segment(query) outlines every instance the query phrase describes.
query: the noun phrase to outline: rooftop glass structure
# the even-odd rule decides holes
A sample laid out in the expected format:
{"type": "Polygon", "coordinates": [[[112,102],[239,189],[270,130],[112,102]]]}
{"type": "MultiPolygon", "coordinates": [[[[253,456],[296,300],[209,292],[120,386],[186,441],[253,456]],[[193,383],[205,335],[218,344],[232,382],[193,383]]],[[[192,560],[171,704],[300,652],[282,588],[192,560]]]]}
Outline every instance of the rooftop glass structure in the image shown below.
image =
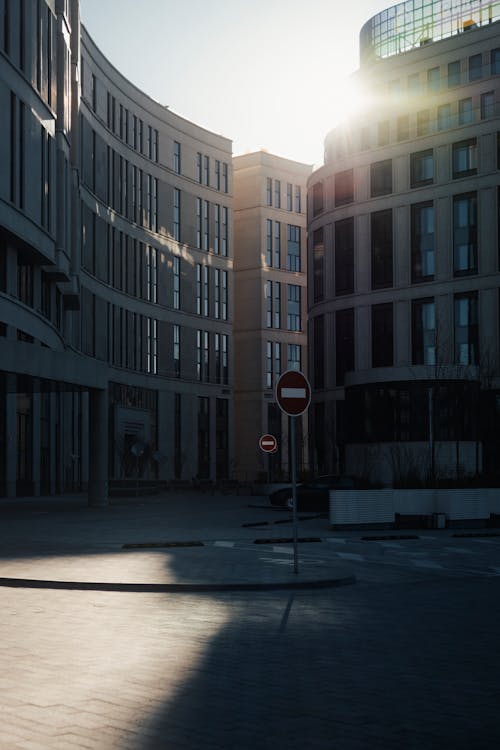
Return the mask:
{"type": "Polygon", "coordinates": [[[490,24],[500,20],[500,3],[489,0],[408,0],[383,11],[370,19],[362,28],[360,34],[360,64],[398,54],[443,39],[468,32],[476,28],[490,24]]]}

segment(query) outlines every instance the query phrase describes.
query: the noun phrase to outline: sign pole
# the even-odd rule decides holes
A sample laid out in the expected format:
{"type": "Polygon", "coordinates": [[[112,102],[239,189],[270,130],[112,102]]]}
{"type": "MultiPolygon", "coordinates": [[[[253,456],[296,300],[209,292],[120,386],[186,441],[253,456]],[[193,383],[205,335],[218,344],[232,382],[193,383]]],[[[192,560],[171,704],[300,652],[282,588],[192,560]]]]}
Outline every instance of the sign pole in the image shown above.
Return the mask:
{"type": "Polygon", "coordinates": [[[291,459],[292,491],[293,526],[293,539],[294,561],[294,573],[298,575],[298,531],[297,508],[296,477],[296,416],[290,416],[290,423],[291,459]]]}

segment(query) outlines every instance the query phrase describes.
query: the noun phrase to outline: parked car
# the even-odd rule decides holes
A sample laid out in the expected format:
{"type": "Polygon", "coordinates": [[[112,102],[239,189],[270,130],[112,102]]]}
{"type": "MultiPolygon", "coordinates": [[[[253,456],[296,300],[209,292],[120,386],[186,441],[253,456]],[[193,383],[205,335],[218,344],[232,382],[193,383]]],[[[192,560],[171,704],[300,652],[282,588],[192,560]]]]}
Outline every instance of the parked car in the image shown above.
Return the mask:
{"type": "MultiPolygon", "coordinates": [[[[297,501],[297,510],[302,511],[311,511],[326,512],[329,508],[329,496],[330,490],[339,489],[354,489],[359,486],[359,482],[354,477],[334,475],[323,476],[318,477],[310,481],[298,484],[296,489],[297,501]]],[[[292,509],[292,486],[276,490],[269,495],[270,504],[275,505],[292,509]]]]}

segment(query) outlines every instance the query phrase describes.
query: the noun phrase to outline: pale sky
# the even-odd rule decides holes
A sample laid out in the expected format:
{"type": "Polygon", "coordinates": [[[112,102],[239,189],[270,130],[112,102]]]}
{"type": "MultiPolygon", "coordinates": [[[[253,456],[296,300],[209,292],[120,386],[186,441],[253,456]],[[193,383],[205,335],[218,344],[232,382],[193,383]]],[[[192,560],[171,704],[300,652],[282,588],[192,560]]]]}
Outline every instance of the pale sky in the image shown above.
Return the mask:
{"type": "Polygon", "coordinates": [[[348,75],[358,67],[358,45],[360,28],[370,17],[394,3],[384,0],[213,0],[81,0],[82,21],[95,42],[111,63],[133,83],[153,98],[189,120],[232,139],[234,155],[263,148],[279,155],[316,165],[322,164],[323,140],[327,132],[341,120],[343,106],[349,98],[348,75]]]}

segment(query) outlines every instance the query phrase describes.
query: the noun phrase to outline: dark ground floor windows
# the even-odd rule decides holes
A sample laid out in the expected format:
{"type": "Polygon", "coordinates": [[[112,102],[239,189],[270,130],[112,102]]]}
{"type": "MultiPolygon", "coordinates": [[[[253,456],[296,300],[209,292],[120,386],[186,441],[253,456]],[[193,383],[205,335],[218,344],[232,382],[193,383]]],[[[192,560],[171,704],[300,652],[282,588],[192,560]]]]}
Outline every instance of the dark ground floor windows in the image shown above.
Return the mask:
{"type": "Polygon", "coordinates": [[[210,479],[210,425],[209,398],[205,397],[198,397],[197,433],[198,437],[198,479],[210,479]]]}

